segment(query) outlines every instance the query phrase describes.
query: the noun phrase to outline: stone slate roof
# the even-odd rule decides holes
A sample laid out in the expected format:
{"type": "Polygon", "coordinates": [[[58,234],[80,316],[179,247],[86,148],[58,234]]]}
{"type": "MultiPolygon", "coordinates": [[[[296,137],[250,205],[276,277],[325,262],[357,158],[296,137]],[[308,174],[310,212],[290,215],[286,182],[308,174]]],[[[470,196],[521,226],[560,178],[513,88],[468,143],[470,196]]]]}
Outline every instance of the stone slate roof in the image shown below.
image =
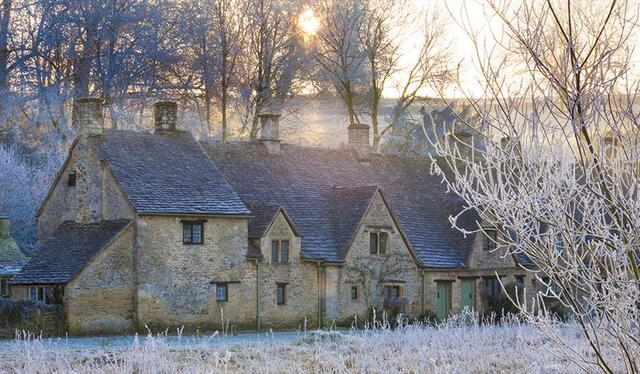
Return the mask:
{"type": "Polygon", "coordinates": [[[334,187],[330,208],[332,216],[336,218],[333,221],[333,235],[335,242],[335,247],[340,258],[344,259],[361,220],[379,188],[376,184],[370,186],[346,187],[338,186],[334,187]]]}
{"type": "Polygon", "coordinates": [[[137,212],[143,214],[169,214],[173,213],[196,214],[249,215],[249,211],[206,155],[198,142],[188,132],[176,131],[156,133],[142,133],[124,130],[109,130],[102,136],[92,138],[92,144],[100,158],[108,164],[127,197],[137,212]]]}
{"type": "Polygon", "coordinates": [[[125,220],[115,220],[111,221],[104,221],[94,224],[84,224],[67,221],[63,223],[39,249],[32,258],[12,280],[12,284],[58,284],[65,283],[72,279],[101,249],[115,238],[128,226],[131,221],[125,220]]]}
{"type": "MultiPolygon", "coordinates": [[[[284,206],[302,236],[302,254],[307,259],[340,262],[344,253],[344,238],[349,236],[350,228],[336,229],[336,224],[349,222],[360,221],[362,208],[374,184],[379,186],[387,200],[421,265],[434,268],[463,268],[470,253],[473,236],[464,237],[460,232],[451,228],[449,217],[463,210],[463,201],[452,193],[446,193],[446,186],[441,183],[441,177],[430,175],[430,159],[422,157],[411,158],[391,155],[371,154],[369,163],[360,163],[354,151],[346,149],[332,150],[316,148],[307,148],[283,144],[280,154],[269,154],[261,143],[242,142],[202,144],[204,148],[226,179],[243,201],[250,201],[259,206],[284,206]],[[355,195],[352,207],[349,195],[355,195]],[[340,190],[339,186],[348,188],[344,191],[340,190]]],[[[464,227],[476,227],[477,217],[467,213],[460,221],[464,227]]]]}
{"type": "Polygon", "coordinates": [[[6,238],[0,237],[0,276],[10,276],[19,272],[22,267],[28,260],[25,254],[21,250],[13,238],[10,237],[6,238]]]}
{"type": "Polygon", "coordinates": [[[248,226],[248,238],[260,238],[265,235],[267,230],[275,218],[278,213],[282,212],[295,234],[301,236],[295,225],[291,220],[285,208],[281,206],[254,206],[252,202],[247,202],[251,211],[251,217],[248,226]]]}

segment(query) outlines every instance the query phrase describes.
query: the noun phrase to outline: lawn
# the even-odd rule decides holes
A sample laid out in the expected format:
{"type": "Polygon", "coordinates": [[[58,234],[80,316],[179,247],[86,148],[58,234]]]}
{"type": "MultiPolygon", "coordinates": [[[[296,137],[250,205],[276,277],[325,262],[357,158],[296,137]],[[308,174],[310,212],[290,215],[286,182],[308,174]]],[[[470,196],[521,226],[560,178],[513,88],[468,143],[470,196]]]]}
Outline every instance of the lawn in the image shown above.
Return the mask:
{"type": "MultiPolygon", "coordinates": [[[[175,336],[164,334],[135,337],[80,339],[20,339],[0,344],[0,372],[19,373],[27,372],[126,373],[172,373],[177,372],[200,373],[218,372],[225,373],[343,373],[347,372],[370,373],[392,373],[396,372],[419,373],[484,373],[493,372],[516,373],[564,373],[583,372],[576,364],[562,358],[561,346],[530,325],[515,323],[500,325],[465,325],[461,323],[448,323],[438,326],[410,325],[396,329],[380,328],[365,330],[347,330],[343,331],[251,334],[225,337],[217,334],[205,337],[175,336]]],[[[575,350],[586,352],[587,346],[580,331],[570,324],[557,325],[558,334],[575,350]]],[[[586,367],[586,371],[596,371],[594,367],[586,367]]]]}

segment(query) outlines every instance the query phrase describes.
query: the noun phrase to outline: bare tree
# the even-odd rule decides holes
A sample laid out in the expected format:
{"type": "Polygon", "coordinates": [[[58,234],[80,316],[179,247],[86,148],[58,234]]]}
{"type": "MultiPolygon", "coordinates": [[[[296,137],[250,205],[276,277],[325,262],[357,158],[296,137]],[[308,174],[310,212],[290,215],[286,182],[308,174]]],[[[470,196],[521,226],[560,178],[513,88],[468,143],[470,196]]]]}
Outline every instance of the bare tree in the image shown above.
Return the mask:
{"type": "Polygon", "coordinates": [[[299,10],[299,3],[277,0],[246,0],[249,11],[242,26],[248,31],[248,39],[242,61],[242,69],[238,74],[245,78],[239,82],[239,93],[243,102],[242,109],[243,126],[249,133],[251,139],[256,139],[259,128],[258,114],[267,105],[273,105],[284,106],[284,102],[290,98],[292,94],[293,83],[300,65],[302,50],[300,44],[297,21],[299,10]]]}
{"type": "Polygon", "coordinates": [[[320,4],[321,26],[317,38],[317,43],[314,58],[317,64],[321,66],[322,78],[330,82],[333,88],[345,105],[350,125],[359,123],[358,112],[358,98],[364,96],[364,83],[366,79],[365,70],[366,55],[362,47],[360,36],[366,14],[366,9],[361,1],[348,2],[336,0],[323,0],[320,4]]]}
{"type": "Polygon", "coordinates": [[[477,130],[476,140],[433,139],[437,154],[445,161],[432,164],[451,189],[466,200],[467,206],[504,234],[505,242],[498,243],[500,250],[528,258],[535,266],[535,275],[544,290],[514,301],[524,316],[552,337],[569,359],[588,373],[597,368],[607,373],[622,365],[631,373],[640,372],[640,277],[638,254],[640,232],[638,191],[640,156],[638,145],[637,81],[630,75],[631,37],[636,35],[638,15],[636,7],[625,1],[593,2],[558,2],[550,0],[519,4],[492,0],[485,10],[490,18],[498,20],[500,25],[488,32],[494,39],[487,49],[486,36],[473,29],[468,20],[474,16],[464,12],[459,20],[476,46],[475,59],[485,87],[485,98],[476,100],[466,97],[476,112],[478,121],[468,124],[477,130]],[[577,351],[559,336],[556,323],[549,318],[549,301],[560,302],[575,320],[591,349],[587,352],[577,351]],[[476,146],[479,142],[486,144],[483,150],[476,146]]]}

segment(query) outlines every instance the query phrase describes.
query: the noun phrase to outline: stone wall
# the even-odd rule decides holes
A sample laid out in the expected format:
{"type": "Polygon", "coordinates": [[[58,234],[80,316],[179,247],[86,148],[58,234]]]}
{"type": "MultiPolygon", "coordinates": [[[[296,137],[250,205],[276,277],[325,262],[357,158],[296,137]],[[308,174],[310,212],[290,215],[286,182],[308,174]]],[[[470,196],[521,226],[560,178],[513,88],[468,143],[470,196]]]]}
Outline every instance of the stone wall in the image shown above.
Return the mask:
{"type": "Polygon", "coordinates": [[[417,316],[420,312],[420,274],[418,267],[391,216],[380,194],[377,194],[365,216],[345,259],[345,264],[337,271],[328,268],[327,275],[327,292],[328,318],[344,324],[352,320],[356,314],[359,319],[366,318],[369,306],[381,311],[383,301],[382,286],[398,286],[400,290],[400,295],[408,300],[405,311],[410,316],[417,316]],[[370,231],[383,231],[389,234],[389,239],[386,254],[370,254],[370,231]],[[354,285],[358,290],[358,296],[357,300],[352,300],[351,289],[354,285]]]}
{"type": "Polygon", "coordinates": [[[66,164],[52,188],[49,197],[45,202],[38,218],[38,238],[40,242],[47,239],[64,221],[87,221],[103,219],[132,219],[134,215],[133,211],[109,169],[100,161],[95,153],[89,146],[86,139],[80,139],[72,149],[66,164]],[[69,174],[76,171],[76,186],[68,186],[69,174]]]}
{"type": "Polygon", "coordinates": [[[139,329],[145,326],[162,329],[183,326],[189,330],[198,329],[204,330],[217,329],[228,323],[241,327],[250,327],[255,325],[255,264],[246,260],[247,244],[247,219],[236,217],[198,217],[140,216],[136,223],[137,236],[138,300],[139,329]],[[182,241],[182,220],[191,220],[196,219],[206,219],[204,226],[204,245],[185,245],[182,241]],[[216,302],[216,282],[227,282],[229,294],[226,302],[216,302]]]}
{"type": "Polygon", "coordinates": [[[304,327],[305,319],[308,327],[317,327],[318,319],[318,266],[314,263],[301,261],[301,238],[295,235],[283,214],[279,213],[266,234],[261,240],[261,249],[264,259],[260,265],[260,297],[261,320],[263,328],[276,327],[304,327]],[[289,240],[289,263],[283,264],[279,263],[271,264],[271,246],[272,240],[289,240]],[[286,283],[286,305],[277,305],[276,298],[276,283],[286,283]]]}
{"type": "Polygon", "coordinates": [[[64,302],[67,319],[67,328],[69,333],[73,335],[90,334],[118,334],[132,331],[134,324],[134,263],[133,254],[134,230],[132,225],[123,231],[111,244],[106,247],[83,269],[81,273],[69,282],[65,287],[64,302]]]}

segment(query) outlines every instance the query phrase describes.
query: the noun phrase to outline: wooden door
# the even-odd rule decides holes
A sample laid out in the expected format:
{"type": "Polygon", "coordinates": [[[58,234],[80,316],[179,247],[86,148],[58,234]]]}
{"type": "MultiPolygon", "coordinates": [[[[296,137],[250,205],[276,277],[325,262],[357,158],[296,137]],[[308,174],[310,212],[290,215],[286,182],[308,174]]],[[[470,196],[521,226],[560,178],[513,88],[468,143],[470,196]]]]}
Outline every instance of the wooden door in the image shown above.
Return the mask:
{"type": "Polygon", "coordinates": [[[451,310],[451,282],[437,282],[436,308],[436,314],[438,321],[443,321],[448,317],[451,310]]]}
{"type": "Polygon", "coordinates": [[[467,308],[471,311],[475,310],[476,304],[475,279],[463,279],[461,282],[461,310],[467,308]]]}

